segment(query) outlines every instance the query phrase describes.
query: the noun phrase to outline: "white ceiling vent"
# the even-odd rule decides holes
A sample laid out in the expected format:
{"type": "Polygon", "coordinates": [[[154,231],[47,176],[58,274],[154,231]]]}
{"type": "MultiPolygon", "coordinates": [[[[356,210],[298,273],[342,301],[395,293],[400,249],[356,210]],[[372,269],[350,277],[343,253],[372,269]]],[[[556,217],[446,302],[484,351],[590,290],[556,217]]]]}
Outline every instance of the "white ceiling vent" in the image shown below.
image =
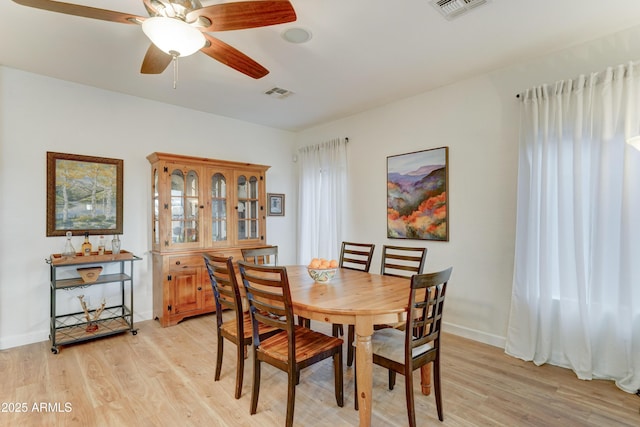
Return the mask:
{"type": "Polygon", "coordinates": [[[265,94],[275,98],[282,99],[283,99],[293,94],[291,91],[277,87],[275,87],[265,92],[265,94]]]}
{"type": "Polygon", "coordinates": [[[487,3],[492,0],[431,0],[431,4],[448,20],[456,18],[472,9],[487,3]]]}

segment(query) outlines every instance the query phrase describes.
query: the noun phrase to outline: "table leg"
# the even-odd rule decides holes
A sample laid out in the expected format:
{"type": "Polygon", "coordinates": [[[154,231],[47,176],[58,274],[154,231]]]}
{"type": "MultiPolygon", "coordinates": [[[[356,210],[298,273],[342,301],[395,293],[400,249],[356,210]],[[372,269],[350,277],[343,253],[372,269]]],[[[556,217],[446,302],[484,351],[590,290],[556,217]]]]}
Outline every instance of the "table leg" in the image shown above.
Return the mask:
{"type": "Polygon", "coordinates": [[[421,379],[422,395],[430,395],[431,391],[431,378],[432,362],[426,364],[421,367],[421,379]]]}
{"type": "Polygon", "coordinates": [[[373,357],[371,341],[371,337],[373,333],[373,323],[371,317],[356,317],[355,333],[356,347],[356,369],[359,411],[359,423],[360,427],[367,427],[371,426],[372,407],[372,383],[373,357]]]}

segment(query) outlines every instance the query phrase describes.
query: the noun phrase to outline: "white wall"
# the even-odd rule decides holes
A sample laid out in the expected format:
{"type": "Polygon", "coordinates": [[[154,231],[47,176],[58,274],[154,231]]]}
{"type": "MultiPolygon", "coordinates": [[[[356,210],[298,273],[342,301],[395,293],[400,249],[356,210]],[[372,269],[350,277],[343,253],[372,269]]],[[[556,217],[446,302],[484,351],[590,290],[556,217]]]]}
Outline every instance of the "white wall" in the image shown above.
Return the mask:
{"type": "Polygon", "coordinates": [[[428,249],[426,272],[454,266],[445,309],[446,330],[457,334],[502,347],[505,339],[511,295],[515,238],[515,223],[519,106],[515,94],[529,87],[599,71],[608,66],[640,59],[640,26],[586,44],[481,76],[301,132],[298,138],[301,145],[313,144],[335,136],[349,137],[349,182],[350,201],[348,227],[344,240],[372,242],[377,246],[372,269],[378,269],[382,244],[425,245],[428,249]],[[386,239],[386,157],[441,146],[449,146],[450,242],[444,242],[386,239]]]}
{"type": "MultiPolygon", "coordinates": [[[[0,349],[48,339],[49,311],[49,269],[44,260],[52,253],[62,252],[65,237],[46,237],[46,151],[124,159],[124,221],[123,248],[143,257],[135,266],[135,321],[150,319],[152,314],[152,289],[150,251],[150,166],[146,158],[149,153],[157,151],[271,165],[267,175],[267,192],[286,193],[286,217],[267,217],[268,243],[279,245],[282,263],[295,263],[295,227],[297,192],[297,170],[292,158],[296,136],[292,133],[57,80],[0,66],[0,349]]],[[[78,249],[83,238],[74,236],[73,244],[78,249]]]]}
{"type": "Polygon", "coordinates": [[[136,320],[151,318],[151,283],[149,254],[149,166],[145,158],[153,150],[273,165],[268,174],[267,191],[287,194],[286,217],[268,217],[268,243],[280,245],[282,263],[295,263],[297,200],[297,166],[291,162],[295,141],[304,146],[336,137],[349,137],[350,199],[348,230],[343,238],[377,243],[375,265],[379,265],[381,245],[388,242],[428,246],[427,271],[454,266],[445,317],[447,330],[502,347],[506,333],[513,271],[519,106],[514,94],[532,86],[599,70],[607,66],[640,59],[640,26],[576,47],[390,104],[364,113],[293,134],[251,124],[64,82],[0,67],[0,329],[0,349],[48,339],[48,269],[43,259],[62,250],[64,238],[46,238],[46,150],[125,159],[125,209],[123,247],[145,257],[136,266],[136,320]],[[450,165],[450,242],[386,240],[386,156],[448,145],[450,165]]]}

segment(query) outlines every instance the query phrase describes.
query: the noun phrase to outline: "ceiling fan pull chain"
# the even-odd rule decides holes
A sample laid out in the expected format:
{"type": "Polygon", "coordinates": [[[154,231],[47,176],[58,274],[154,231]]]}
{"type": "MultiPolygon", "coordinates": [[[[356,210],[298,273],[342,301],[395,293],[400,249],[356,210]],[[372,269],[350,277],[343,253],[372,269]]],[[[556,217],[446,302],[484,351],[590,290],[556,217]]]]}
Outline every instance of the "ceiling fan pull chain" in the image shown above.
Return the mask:
{"type": "Polygon", "coordinates": [[[173,82],[173,89],[176,89],[177,82],[178,76],[178,55],[174,53],[172,53],[173,58],[172,63],[173,61],[173,77],[174,75],[173,82]]]}

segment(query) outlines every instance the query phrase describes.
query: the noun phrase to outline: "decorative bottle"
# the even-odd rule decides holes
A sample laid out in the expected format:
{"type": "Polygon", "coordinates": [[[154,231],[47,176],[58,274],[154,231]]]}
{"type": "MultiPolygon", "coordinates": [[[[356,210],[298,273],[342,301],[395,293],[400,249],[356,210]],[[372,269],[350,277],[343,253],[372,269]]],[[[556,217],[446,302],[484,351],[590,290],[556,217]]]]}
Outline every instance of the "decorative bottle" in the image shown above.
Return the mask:
{"type": "Polygon", "coordinates": [[[89,240],[89,233],[85,231],[85,239],[81,247],[83,256],[90,256],[91,254],[92,249],[92,245],[89,240]]]}
{"type": "Polygon", "coordinates": [[[121,246],[121,242],[118,235],[115,235],[115,236],[112,241],[112,254],[116,255],[120,253],[121,246]]]}
{"type": "Polygon", "coordinates": [[[71,242],[72,232],[67,230],[66,235],[67,241],[66,241],[62,254],[63,257],[68,258],[73,258],[76,256],[76,252],[71,242]]]}
{"type": "Polygon", "coordinates": [[[101,235],[99,239],[98,248],[98,255],[104,255],[105,251],[105,239],[103,235],[101,235]]]}

